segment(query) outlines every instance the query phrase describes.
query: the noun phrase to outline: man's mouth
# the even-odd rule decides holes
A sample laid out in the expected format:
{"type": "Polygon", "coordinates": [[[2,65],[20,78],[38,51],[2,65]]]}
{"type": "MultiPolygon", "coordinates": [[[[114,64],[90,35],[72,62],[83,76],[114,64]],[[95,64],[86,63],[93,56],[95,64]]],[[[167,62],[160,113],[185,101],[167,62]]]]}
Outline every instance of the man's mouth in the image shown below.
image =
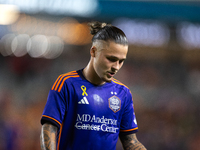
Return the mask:
{"type": "Polygon", "coordinates": [[[114,72],[108,72],[109,76],[113,77],[115,74],[114,72]]]}

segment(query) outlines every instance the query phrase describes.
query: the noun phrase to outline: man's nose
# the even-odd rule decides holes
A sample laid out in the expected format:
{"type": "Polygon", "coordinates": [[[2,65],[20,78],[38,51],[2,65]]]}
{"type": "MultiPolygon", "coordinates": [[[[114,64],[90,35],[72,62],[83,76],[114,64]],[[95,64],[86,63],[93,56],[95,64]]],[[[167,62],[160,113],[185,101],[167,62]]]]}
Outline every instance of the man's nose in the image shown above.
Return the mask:
{"type": "Polygon", "coordinates": [[[120,66],[119,61],[118,61],[114,62],[114,63],[112,67],[113,69],[118,71],[120,69],[121,65],[120,66]]]}

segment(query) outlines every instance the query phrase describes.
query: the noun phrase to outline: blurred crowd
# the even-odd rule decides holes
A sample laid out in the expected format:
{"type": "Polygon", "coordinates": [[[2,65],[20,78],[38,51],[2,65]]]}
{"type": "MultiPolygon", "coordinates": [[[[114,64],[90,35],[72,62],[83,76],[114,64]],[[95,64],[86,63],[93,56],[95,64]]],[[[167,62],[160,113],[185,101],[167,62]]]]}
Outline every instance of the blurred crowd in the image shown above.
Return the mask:
{"type": "MultiPolygon", "coordinates": [[[[197,63],[191,64],[187,64],[177,60],[169,60],[168,62],[148,61],[141,61],[132,59],[128,59],[120,71],[115,77],[130,88],[133,96],[134,106],[139,129],[137,136],[139,140],[146,146],[148,150],[198,150],[200,146],[200,97],[200,65],[197,63]]],[[[89,60],[89,51],[88,47],[77,47],[72,50],[66,52],[56,59],[51,60],[39,58],[35,59],[26,55],[20,58],[12,56],[4,57],[0,55],[0,138],[0,150],[36,150],[40,149],[40,144],[39,139],[41,126],[40,122],[40,118],[48,96],[48,92],[56,78],[61,74],[66,72],[83,68],[89,60]]],[[[117,150],[122,150],[120,143],[117,143],[117,150]]]]}

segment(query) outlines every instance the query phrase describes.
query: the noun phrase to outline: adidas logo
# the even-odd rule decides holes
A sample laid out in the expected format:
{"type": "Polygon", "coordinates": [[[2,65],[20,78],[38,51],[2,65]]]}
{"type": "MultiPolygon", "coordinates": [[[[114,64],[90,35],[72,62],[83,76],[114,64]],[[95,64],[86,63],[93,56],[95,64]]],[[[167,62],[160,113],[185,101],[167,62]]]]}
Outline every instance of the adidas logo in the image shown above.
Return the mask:
{"type": "Polygon", "coordinates": [[[86,97],[82,97],[84,98],[82,99],[77,103],[80,104],[89,104],[89,103],[86,97]]]}

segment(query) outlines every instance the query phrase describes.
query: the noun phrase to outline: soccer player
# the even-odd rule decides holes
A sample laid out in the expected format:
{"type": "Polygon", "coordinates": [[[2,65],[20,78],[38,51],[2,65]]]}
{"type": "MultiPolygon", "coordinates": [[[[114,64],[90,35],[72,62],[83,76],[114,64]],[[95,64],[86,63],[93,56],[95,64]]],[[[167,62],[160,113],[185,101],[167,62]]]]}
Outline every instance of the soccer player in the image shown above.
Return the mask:
{"type": "Polygon", "coordinates": [[[70,72],[59,76],[53,85],[49,93],[48,99],[42,115],[41,122],[42,126],[40,140],[42,150],[115,150],[117,141],[119,137],[125,150],[147,150],[137,139],[136,134],[138,130],[136,119],[133,106],[132,96],[128,87],[119,81],[113,78],[115,74],[119,71],[123,64],[128,51],[128,42],[124,33],[118,28],[109,24],[97,22],[91,22],[90,25],[91,34],[93,35],[92,44],[90,51],[91,58],[87,66],[80,70],[70,72]]]}

